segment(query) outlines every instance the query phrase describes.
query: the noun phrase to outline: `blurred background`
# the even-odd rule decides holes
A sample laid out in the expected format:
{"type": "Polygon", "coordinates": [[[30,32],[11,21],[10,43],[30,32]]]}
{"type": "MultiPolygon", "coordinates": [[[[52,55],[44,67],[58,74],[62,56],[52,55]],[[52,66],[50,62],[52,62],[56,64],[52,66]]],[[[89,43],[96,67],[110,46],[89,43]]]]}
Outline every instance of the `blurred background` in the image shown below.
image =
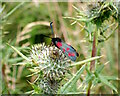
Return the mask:
{"type": "MultiPolygon", "coordinates": [[[[0,49],[2,52],[0,56],[2,56],[1,65],[1,69],[2,77],[1,79],[2,83],[0,83],[2,87],[2,94],[15,93],[17,94],[24,93],[31,90],[32,88],[28,82],[26,81],[28,80],[32,82],[34,79],[34,77],[25,77],[31,72],[24,66],[18,66],[12,65],[22,61],[23,61],[23,58],[18,55],[15,51],[5,44],[8,43],[17,48],[24,54],[26,55],[30,54],[25,50],[31,45],[45,42],[46,46],[47,45],[51,44],[51,39],[43,36],[41,35],[43,34],[47,36],[51,36],[51,30],[49,25],[52,20],[53,22],[53,27],[55,36],[57,36],[61,38],[67,43],[71,44],[77,51],[80,55],[77,61],[80,61],[91,57],[92,43],[87,39],[89,39],[88,32],[87,33],[84,27],[86,25],[82,22],[73,24],[74,22],[75,21],[64,17],[75,17],[78,15],[74,7],[72,6],[76,6],[78,9],[83,11],[87,13],[91,6],[88,7],[89,3],[94,5],[96,3],[82,2],[48,2],[50,3],[37,2],[37,0],[34,0],[31,2],[22,3],[18,2],[4,2],[0,4],[0,9],[2,12],[1,17],[5,17],[1,21],[1,26],[0,24],[1,29],[0,36],[1,37],[0,44],[0,49]]],[[[103,75],[116,76],[117,78],[118,72],[118,30],[116,30],[112,36],[107,40],[103,42],[98,45],[98,54],[101,55],[105,55],[103,56],[105,57],[100,60],[102,64],[104,64],[108,61],[109,61],[102,71],[103,75]]],[[[106,91],[106,86],[101,85],[97,85],[96,89],[95,89],[97,93],[102,92],[100,93],[105,93],[110,92],[108,86],[106,91]]],[[[109,34],[110,32],[115,26],[111,26],[107,31],[106,34],[109,34]]],[[[74,74],[79,68],[80,67],[76,67],[71,70],[74,74]]],[[[110,81],[114,84],[113,85],[117,86],[118,85],[114,81],[110,81]]],[[[92,31],[93,29],[89,26],[88,30],[92,31]]],[[[111,18],[111,22],[114,22],[113,18],[111,18]]],[[[108,24],[107,22],[106,25],[108,24]]]]}

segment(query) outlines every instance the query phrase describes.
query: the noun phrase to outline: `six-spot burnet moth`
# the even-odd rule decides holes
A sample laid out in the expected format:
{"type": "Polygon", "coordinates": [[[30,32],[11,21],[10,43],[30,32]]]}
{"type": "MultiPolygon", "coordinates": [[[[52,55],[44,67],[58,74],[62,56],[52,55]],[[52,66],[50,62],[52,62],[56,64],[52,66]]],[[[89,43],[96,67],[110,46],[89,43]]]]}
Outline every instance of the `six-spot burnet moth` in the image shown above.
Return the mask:
{"type": "MultiPolygon", "coordinates": [[[[76,60],[79,55],[76,51],[71,45],[67,44],[61,39],[57,37],[55,39],[54,37],[52,38],[48,36],[45,36],[51,38],[54,45],[61,50],[62,50],[63,53],[73,61],[77,61],[76,60]]],[[[54,22],[51,22],[50,25],[52,33],[53,37],[54,35],[52,24],[54,22]]]]}

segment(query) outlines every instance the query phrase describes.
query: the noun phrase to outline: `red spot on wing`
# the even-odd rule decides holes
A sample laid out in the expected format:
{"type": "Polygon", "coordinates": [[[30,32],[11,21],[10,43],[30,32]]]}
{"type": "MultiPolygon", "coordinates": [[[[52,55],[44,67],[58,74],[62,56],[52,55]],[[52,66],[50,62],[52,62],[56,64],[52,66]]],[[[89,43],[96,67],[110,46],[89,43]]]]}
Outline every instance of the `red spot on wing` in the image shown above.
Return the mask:
{"type": "Polygon", "coordinates": [[[71,56],[75,56],[75,54],[74,53],[70,53],[69,51],[68,56],[70,57],[71,56]]]}
{"type": "Polygon", "coordinates": [[[63,45],[62,44],[61,42],[57,42],[56,46],[57,45],[59,48],[63,45]]]}
{"type": "Polygon", "coordinates": [[[63,52],[65,52],[65,48],[63,48],[63,52]]]}
{"type": "Polygon", "coordinates": [[[65,49],[68,51],[69,51],[70,48],[65,49]]]}

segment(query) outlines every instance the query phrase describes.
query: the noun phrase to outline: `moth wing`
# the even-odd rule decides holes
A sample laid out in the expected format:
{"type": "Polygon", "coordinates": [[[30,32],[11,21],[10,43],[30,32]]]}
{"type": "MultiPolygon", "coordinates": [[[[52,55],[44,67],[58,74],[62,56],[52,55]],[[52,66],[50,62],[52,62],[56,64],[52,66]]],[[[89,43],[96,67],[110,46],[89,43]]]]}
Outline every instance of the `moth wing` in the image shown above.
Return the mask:
{"type": "Polygon", "coordinates": [[[70,45],[66,44],[67,43],[62,42],[62,46],[59,48],[73,61],[75,61],[78,55],[78,54],[74,48],[70,45]]]}
{"type": "Polygon", "coordinates": [[[62,41],[61,42],[57,41],[55,41],[55,46],[59,48],[59,49],[63,51],[63,53],[67,56],[73,61],[75,61],[77,57],[78,55],[79,57],[79,55],[74,48],[70,45],[69,45],[62,41]]]}

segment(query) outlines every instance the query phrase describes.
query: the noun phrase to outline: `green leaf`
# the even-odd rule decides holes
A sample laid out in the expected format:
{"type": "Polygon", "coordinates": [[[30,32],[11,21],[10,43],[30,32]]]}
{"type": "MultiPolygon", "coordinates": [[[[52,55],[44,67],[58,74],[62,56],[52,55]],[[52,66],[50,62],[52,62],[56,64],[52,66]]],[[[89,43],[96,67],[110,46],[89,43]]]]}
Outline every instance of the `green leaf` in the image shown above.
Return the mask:
{"type": "Polygon", "coordinates": [[[28,61],[31,61],[29,59],[18,50],[13,46],[12,46],[7,43],[8,47],[9,46],[13,49],[23,58],[28,61]]]}
{"type": "Polygon", "coordinates": [[[18,62],[20,63],[12,64],[13,65],[25,65],[26,67],[30,67],[32,65],[28,62],[18,62]]]}
{"type": "Polygon", "coordinates": [[[100,58],[104,56],[97,56],[95,57],[94,57],[81,61],[75,63],[68,66],[68,67],[72,67],[78,65],[82,65],[88,62],[91,62],[92,61],[100,58]]]}
{"type": "Polygon", "coordinates": [[[98,76],[101,82],[106,85],[108,86],[116,92],[118,93],[117,90],[117,88],[116,88],[109,82],[108,81],[105,77],[104,79],[104,76],[102,76],[99,74],[98,76]]]}
{"type": "Polygon", "coordinates": [[[79,15],[85,17],[87,15],[83,13],[85,12],[84,11],[80,11],[78,8],[73,5],[71,6],[77,11],[79,15]]]}
{"type": "Polygon", "coordinates": [[[23,60],[23,58],[21,57],[15,57],[17,58],[12,58],[8,60],[9,63],[13,63],[23,60]]]}
{"type": "Polygon", "coordinates": [[[100,74],[106,64],[110,62],[109,61],[104,64],[101,64],[97,66],[95,71],[94,74],[96,77],[97,79],[98,75],[99,74],[100,74]]]}
{"type": "MultiPolygon", "coordinates": [[[[69,96],[68,94],[70,94],[70,95],[70,96],[74,96],[75,95],[71,95],[71,94],[76,94],[76,96],[80,96],[80,94],[87,94],[87,92],[70,92],[66,93],[67,95],[68,96],[69,96]]],[[[89,92],[92,94],[94,94],[94,92],[89,92]]]]}
{"type": "Polygon", "coordinates": [[[23,2],[22,2],[19,4],[6,15],[1,19],[3,19],[7,18],[9,16],[15,11],[22,5],[25,3],[23,2]]]}
{"type": "Polygon", "coordinates": [[[25,92],[25,94],[31,94],[35,91],[34,90],[30,90],[32,91],[25,92]]]}
{"type": "Polygon", "coordinates": [[[102,70],[104,68],[104,64],[101,64],[100,66],[96,68],[95,73],[95,74],[99,74],[102,70]]]}
{"type": "Polygon", "coordinates": [[[97,78],[96,78],[92,81],[92,85],[95,86],[97,85],[100,80],[97,78]]]}
{"type": "Polygon", "coordinates": [[[75,84],[80,77],[80,76],[84,70],[85,69],[85,65],[83,65],[72,78],[61,88],[60,93],[66,93],[67,90],[71,87],[72,89],[72,84],[75,84]]]}
{"type": "Polygon", "coordinates": [[[101,76],[104,78],[108,80],[120,80],[118,77],[114,76],[101,76]]]}
{"type": "Polygon", "coordinates": [[[38,94],[42,93],[41,92],[40,86],[39,88],[37,85],[36,85],[28,81],[29,85],[30,83],[32,87],[33,88],[35,93],[38,94]]]}
{"type": "Polygon", "coordinates": [[[87,67],[86,69],[87,74],[85,78],[85,80],[81,83],[88,83],[93,80],[95,76],[92,74],[93,73],[89,71],[87,67]]]}
{"type": "Polygon", "coordinates": [[[93,75],[88,75],[85,80],[85,81],[82,82],[85,83],[83,82],[88,83],[92,81],[93,79],[94,81],[94,75],[92,74],[93,75]]]}

